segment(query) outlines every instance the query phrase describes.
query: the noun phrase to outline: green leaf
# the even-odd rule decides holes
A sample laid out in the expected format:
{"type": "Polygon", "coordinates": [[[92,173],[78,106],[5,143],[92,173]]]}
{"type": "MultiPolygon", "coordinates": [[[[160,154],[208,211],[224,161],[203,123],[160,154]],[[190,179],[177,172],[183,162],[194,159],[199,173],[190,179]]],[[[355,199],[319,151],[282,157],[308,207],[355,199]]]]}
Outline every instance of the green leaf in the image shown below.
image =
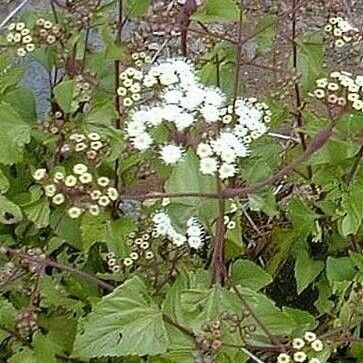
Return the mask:
{"type": "Polygon", "coordinates": [[[349,281],[353,280],[357,272],[350,258],[349,257],[335,258],[329,256],[327,260],[326,267],[326,271],[327,277],[330,282],[338,282],[349,281]]]}
{"type": "Polygon", "coordinates": [[[287,307],[283,307],[283,312],[287,313],[295,322],[297,327],[299,327],[295,330],[297,331],[292,334],[297,336],[299,335],[301,336],[303,332],[310,331],[314,330],[317,326],[318,324],[315,320],[314,316],[305,311],[293,308],[287,307]]]}
{"type": "Polygon", "coordinates": [[[257,291],[272,282],[272,277],[267,273],[259,266],[252,262],[248,260],[239,260],[232,264],[231,272],[231,276],[235,283],[241,285],[241,286],[250,288],[257,291]]]}
{"type": "Polygon", "coordinates": [[[41,200],[39,201],[34,203],[24,208],[24,212],[28,219],[34,223],[37,228],[44,228],[48,226],[49,224],[50,209],[48,204],[45,200],[41,200]]]}
{"type": "Polygon", "coordinates": [[[117,113],[113,105],[109,102],[103,102],[98,104],[97,104],[91,109],[89,113],[85,115],[86,122],[89,123],[111,125],[113,121],[117,119],[117,113]]]}
{"type": "Polygon", "coordinates": [[[241,308],[241,304],[236,295],[230,291],[216,284],[212,289],[190,289],[181,292],[179,309],[176,312],[177,321],[181,323],[181,325],[187,326],[191,328],[196,332],[200,330],[203,323],[218,318],[223,311],[227,311],[231,313],[240,314],[241,308]]]}
{"type": "Polygon", "coordinates": [[[106,235],[108,220],[106,213],[101,213],[97,216],[93,216],[87,213],[82,216],[81,221],[80,229],[81,233],[82,249],[84,251],[88,251],[93,244],[97,242],[106,242],[106,235]]]}
{"type": "Polygon", "coordinates": [[[1,147],[0,158],[0,163],[10,165],[22,161],[22,153],[24,145],[30,142],[30,127],[25,123],[17,112],[8,104],[0,104],[0,143],[1,147]]]}
{"type": "Polygon", "coordinates": [[[23,215],[21,210],[18,205],[15,204],[3,196],[0,195],[0,223],[5,224],[14,224],[18,223],[23,220],[23,215]]]}
{"type": "Polygon", "coordinates": [[[292,222],[294,228],[294,232],[296,236],[302,235],[300,236],[305,237],[311,232],[315,231],[315,220],[318,216],[312,211],[310,209],[307,205],[303,200],[298,198],[295,198],[290,201],[287,212],[289,217],[292,222]]]}
{"type": "MultiPolygon", "coordinates": [[[[0,321],[2,325],[3,326],[8,329],[12,330],[14,328],[15,320],[17,312],[16,310],[10,302],[6,300],[1,298],[0,301],[0,321]]],[[[0,329],[0,344],[1,344],[3,340],[7,338],[9,335],[8,333],[0,329]]]]}
{"type": "Polygon", "coordinates": [[[345,215],[341,221],[340,230],[344,238],[351,234],[356,234],[362,224],[363,218],[363,204],[361,199],[363,191],[363,188],[359,186],[353,186],[348,192],[343,194],[342,207],[345,213],[345,215]]]}
{"type": "Polygon", "coordinates": [[[55,357],[57,350],[57,346],[47,337],[38,332],[34,334],[32,345],[32,349],[26,348],[21,352],[16,354],[9,359],[9,363],[58,363],[55,357]]]}
{"type": "MultiPolygon", "coordinates": [[[[249,305],[253,310],[255,314],[271,333],[277,335],[289,335],[297,326],[294,321],[290,316],[290,315],[276,307],[274,302],[268,298],[264,295],[247,288],[239,288],[242,295],[246,300],[249,305]]],[[[264,334],[258,326],[257,328],[257,333],[264,334]]],[[[248,318],[251,320],[250,323],[255,324],[254,318],[248,318]]]]}
{"type": "Polygon", "coordinates": [[[239,19],[239,15],[240,11],[239,8],[234,0],[226,0],[222,1],[218,0],[206,0],[205,5],[191,17],[194,20],[199,21],[204,23],[219,22],[237,22],[239,19]]]}
{"type": "Polygon", "coordinates": [[[253,194],[249,195],[249,205],[252,211],[261,211],[265,213],[270,217],[274,217],[278,214],[278,210],[276,200],[276,198],[272,191],[269,191],[265,192],[261,192],[257,194],[253,194]]]}
{"type": "Polygon", "coordinates": [[[116,356],[138,355],[140,356],[161,354],[166,352],[168,345],[168,339],[161,312],[158,307],[151,299],[144,284],[139,277],[135,276],[120,286],[112,293],[104,297],[95,307],[93,312],[87,316],[80,326],[76,339],[73,356],[89,359],[89,358],[107,356],[111,357],[116,356]]]}
{"type": "Polygon", "coordinates": [[[303,249],[299,248],[296,254],[295,271],[295,277],[297,285],[297,293],[299,294],[311,283],[312,283],[324,268],[324,262],[322,261],[314,260],[310,258],[308,251],[303,249]]]}
{"type": "Polygon", "coordinates": [[[0,194],[3,194],[7,192],[10,186],[9,182],[6,176],[0,167],[0,194]]]}
{"type": "Polygon", "coordinates": [[[104,55],[106,60],[119,60],[123,58],[124,57],[127,50],[125,43],[116,43],[113,41],[109,42],[108,41],[105,50],[105,55],[104,55]]]}
{"type": "Polygon", "coordinates": [[[128,16],[132,18],[145,16],[151,4],[150,0],[126,0],[126,8],[128,16]]]}
{"type": "Polygon", "coordinates": [[[73,80],[65,80],[67,81],[63,81],[56,86],[53,91],[54,92],[54,96],[56,101],[65,113],[69,113],[73,111],[73,106],[72,104],[74,99],[75,81],[73,80]]]}
{"type": "Polygon", "coordinates": [[[301,83],[305,91],[309,90],[315,85],[315,80],[321,77],[324,73],[323,67],[324,59],[324,44],[323,39],[321,34],[317,32],[309,33],[298,39],[297,40],[298,51],[297,64],[297,70],[301,77],[301,83]]]}
{"type": "Polygon", "coordinates": [[[225,254],[226,258],[234,258],[240,256],[245,251],[245,246],[243,242],[242,222],[241,214],[242,214],[241,210],[238,210],[233,217],[232,220],[236,223],[236,227],[232,229],[227,229],[226,233],[225,254]]]}
{"type": "Polygon", "coordinates": [[[277,15],[268,15],[261,18],[258,22],[256,28],[256,32],[257,34],[254,39],[257,45],[257,51],[261,54],[265,54],[271,50],[274,44],[276,36],[277,26],[277,15]]]}
{"type": "MultiPolygon", "coordinates": [[[[174,167],[170,177],[166,182],[165,189],[167,193],[178,193],[182,192],[189,193],[187,192],[198,193],[217,193],[217,182],[216,178],[209,176],[205,176],[200,173],[199,166],[199,159],[191,152],[187,152],[184,156],[183,160],[181,161],[174,167]]],[[[186,198],[178,198],[178,203],[193,206],[198,217],[205,221],[213,221],[218,214],[218,202],[214,200],[208,200],[204,198],[190,197],[186,198]]]]}

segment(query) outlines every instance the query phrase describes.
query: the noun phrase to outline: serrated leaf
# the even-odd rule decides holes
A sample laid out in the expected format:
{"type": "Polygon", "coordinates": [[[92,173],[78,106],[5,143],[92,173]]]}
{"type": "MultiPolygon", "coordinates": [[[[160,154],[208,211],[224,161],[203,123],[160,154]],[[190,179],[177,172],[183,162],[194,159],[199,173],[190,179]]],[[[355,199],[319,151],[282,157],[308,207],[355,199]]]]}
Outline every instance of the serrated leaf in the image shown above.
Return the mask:
{"type": "Polygon", "coordinates": [[[351,281],[357,273],[357,271],[354,266],[350,258],[348,257],[334,258],[329,256],[326,263],[326,272],[328,280],[332,283],[335,282],[351,281]]]}
{"type": "Polygon", "coordinates": [[[76,357],[89,358],[107,356],[119,356],[136,355],[140,356],[161,354],[166,352],[168,345],[168,339],[161,312],[158,307],[149,296],[145,285],[139,277],[135,276],[120,286],[112,293],[106,296],[94,307],[94,311],[88,315],[81,325],[76,338],[73,355],[76,357]]]}
{"type": "Polygon", "coordinates": [[[226,0],[222,1],[218,0],[206,0],[202,8],[191,17],[193,20],[200,21],[204,23],[217,22],[237,22],[239,19],[239,15],[240,11],[239,8],[234,0],[226,0]]]}
{"type": "Polygon", "coordinates": [[[347,193],[343,194],[342,206],[344,210],[345,214],[341,221],[340,230],[343,237],[347,237],[348,235],[357,233],[362,223],[363,219],[363,204],[361,198],[363,192],[363,188],[359,186],[353,186],[347,193]]]}
{"type": "MultiPolygon", "coordinates": [[[[169,178],[165,184],[165,189],[167,193],[182,192],[209,193],[217,193],[217,183],[216,178],[209,176],[201,175],[199,168],[199,159],[191,152],[187,152],[184,156],[183,160],[178,163],[174,168],[169,178]]],[[[197,216],[206,221],[213,221],[218,214],[218,202],[214,200],[211,201],[204,198],[190,197],[186,198],[178,198],[178,202],[186,205],[190,205],[195,208],[197,216]]]]}
{"type": "Polygon", "coordinates": [[[297,285],[297,293],[299,294],[311,283],[312,283],[324,268],[324,261],[312,260],[310,257],[308,251],[299,249],[296,254],[295,271],[295,277],[297,285]]]}
{"type": "MultiPolygon", "coordinates": [[[[0,298],[0,321],[2,325],[3,326],[11,331],[14,327],[15,321],[15,319],[17,312],[13,305],[8,301],[4,299],[0,298]]],[[[3,340],[7,338],[10,334],[0,329],[0,344],[1,344],[3,340]]]]}
{"type": "Polygon", "coordinates": [[[303,332],[316,330],[315,329],[318,324],[315,320],[314,316],[305,311],[298,309],[287,307],[283,307],[282,311],[286,313],[295,321],[297,328],[296,332],[292,334],[297,336],[299,335],[301,336],[303,332]]]}
{"type": "Polygon", "coordinates": [[[81,221],[80,229],[81,233],[82,249],[84,251],[88,251],[93,244],[97,242],[105,242],[106,238],[106,234],[108,222],[107,214],[101,213],[97,216],[91,215],[87,213],[82,216],[81,221]]]}
{"type": "Polygon", "coordinates": [[[73,80],[67,80],[60,83],[56,86],[55,86],[53,91],[54,95],[56,101],[65,113],[69,113],[73,111],[73,106],[72,104],[74,99],[75,81],[73,80]]]}
{"type": "Polygon", "coordinates": [[[0,195],[0,223],[5,224],[14,224],[18,223],[23,220],[23,215],[21,210],[18,205],[17,205],[3,196],[0,195]]]}
{"type": "Polygon", "coordinates": [[[8,180],[6,176],[0,167],[0,194],[3,194],[7,192],[9,188],[10,185],[8,180]]]}
{"type": "Polygon", "coordinates": [[[50,210],[49,206],[47,202],[43,200],[41,200],[37,202],[30,205],[25,208],[24,207],[24,212],[28,219],[34,223],[37,228],[44,228],[48,226],[49,224],[50,210]]]}
{"type": "Polygon", "coordinates": [[[38,332],[34,334],[32,345],[32,349],[26,348],[22,351],[14,355],[9,359],[9,363],[58,363],[55,357],[57,350],[57,346],[47,337],[38,332]]]}
{"type": "Polygon", "coordinates": [[[306,34],[302,37],[297,40],[298,47],[297,68],[298,73],[301,75],[301,83],[305,91],[307,91],[313,87],[316,79],[320,78],[324,73],[323,67],[324,55],[324,44],[322,36],[317,32],[306,34]]]}
{"type": "Polygon", "coordinates": [[[107,43],[105,50],[104,56],[106,60],[119,60],[123,58],[124,57],[127,50],[127,46],[123,43],[116,43],[113,41],[107,43]]]}
{"type": "Polygon", "coordinates": [[[277,25],[276,20],[277,22],[277,15],[268,15],[261,18],[258,22],[256,27],[256,31],[257,35],[254,39],[257,45],[257,50],[260,54],[264,54],[270,51],[274,44],[276,36],[277,25]]]}
{"type": "Polygon", "coordinates": [[[1,145],[0,162],[4,164],[9,165],[22,161],[22,153],[24,145],[30,142],[30,127],[24,122],[19,114],[8,104],[0,104],[0,143],[1,145]]]}
{"type": "Polygon", "coordinates": [[[128,16],[132,18],[145,16],[147,12],[151,5],[151,1],[149,0],[126,0],[126,8],[128,16]]]}
{"type": "Polygon", "coordinates": [[[257,291],[272,282],[272,277],[259,266],[252,262],[247,260],[239,260],[232,264],[231,272],[231,276],[234,282],[244,287],[247,287],[257,291]]]}
{"type": "Polygon", "coordinates": [[[262,192],[257,194],[253,194],[249,195],[249,205],[252,211],[261,211],[265,213],[270,217],[274,217],[278,214],[278,210],[276,200],[276,198],[272,191],[268,191],[266,192],[262,192]]]}

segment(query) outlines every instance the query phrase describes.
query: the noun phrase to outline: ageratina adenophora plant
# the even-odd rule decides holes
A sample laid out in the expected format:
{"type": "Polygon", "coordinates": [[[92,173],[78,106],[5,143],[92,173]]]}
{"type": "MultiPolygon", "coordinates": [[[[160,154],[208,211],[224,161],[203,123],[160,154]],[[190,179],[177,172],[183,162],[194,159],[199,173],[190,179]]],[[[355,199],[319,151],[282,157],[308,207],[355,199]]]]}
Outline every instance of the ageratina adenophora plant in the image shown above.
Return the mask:
{"type": "Polygon", "coordinates": [[[362,167],[363,141],[362,4],[344,1],[126,0],[44,0],[36,8],[10,3],[1,15],[0,44],[0,361],[15,363],[93,362],[98,363],[238,363],[313,363],[362,361],[363,281],[363,171],[362,167]]]}

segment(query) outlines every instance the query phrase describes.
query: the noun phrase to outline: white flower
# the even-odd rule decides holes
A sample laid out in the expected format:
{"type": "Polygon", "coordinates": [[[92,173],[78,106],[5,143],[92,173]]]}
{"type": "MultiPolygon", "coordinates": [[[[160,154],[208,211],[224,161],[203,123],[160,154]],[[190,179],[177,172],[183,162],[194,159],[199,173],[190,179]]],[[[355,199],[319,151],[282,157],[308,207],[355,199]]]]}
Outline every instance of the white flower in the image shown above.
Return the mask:
{"type": "Polygon", "coordinates": [[[74,175],[75,174],[76,174],[80,175],[86,173],[88,171],[88,167],[84,164],[80,163],[79,164],[75,164],[73,168],[74,175]]]}
{"type": "Polygon", "coordinates": [[[105,187],[109,185],[110,181],[110,179],[106,177],[99,177],[97,180],[97,184],[100,186],[105,187]]]}
{"type": "Polygon", "coordinates": [[[223,161],[230,164],[230,163],[234,163],[236,158],[236,155],[232,148],[226,147],[221,151],[221,156],[220,154],[222,161],[223,161]]]}
{"type": "Polygon", "coordinates": [[[155,224],[166,223],[170,223],[170,219],[169,217],[166,213],[160,212],[158,213],[157,213],[153,216],[152,220],[155,224]]]}
{"type": "Polygon", "coordinates": [[[98,205],[91,205],[88,210],[90,214],[95,216],[99,215],[100,211],[100,209],[98,205]]]}
{"type": "Polygon", "coordinates": [[[159,79],[161,84],[164,85],[168,86],[176,83],[179,81],[178,77],[175,73],[171,73],[171,72],[169,73],[165,73],[161,75],[160,75],[159,79]]]}
{"type": "Polygon", "coordinates": [[[63,172],[55,172],[54,177],[53,175],[53,180],[55,181],[59,181],[63,180],[65,176],[63,172]]]}
{"type": "Polygon", "coordinates": [[[134,137],[142,134],[145,133],[146,129],[146,125],[142,122],[136,121],[130,121],[127,125],[126,129],[126,133],[127,133],[129,137],[134,137]]]}
{"type": "Polygon", "coordinates": [[[49,197],[53,197],[55,195],[56,191],[57,190],[55,185],[53,184],[48,185],[44,186],[45,195],[49,197]]]}
{"type": "Polygon", "coordinates": [[[281,353],[277,358],[277,363],[289,363],[291,361],[291,357],[287,354],[285,353],[281,353]]]}
{"type": "Polygon", "coordinates": [[[305,343],[303,339],[299,338],[294,338],[296,339],[293,339],[292,343],[292,347],[295,349],[299,350],[305,346],[305,343]]]}
{"type": "Polygon", "coordinates": [[[109,198],[113,201],[116,201],[118,197],[118,193],[117,189],[113,187],[109,187],[107,190],[107,194],[109,198]]]}
{"type": "Polygon", "coordinates": [[[187,233],[188,235],[192,237],[200,237],[202,234],[202,230],[197,225],[193,225],[189,227],[188,226],[187,233]]]}
{"type": "Polygon", "coordinates": [[[145,151],[145,150],[149,149],[153,142],[152,138],[151,137],[148,133],[144,132],[131,139],[133,146],[137,149],[141,151],[145,151]]]}
{"type": "Polygon", "coordinates": [[[103,143],[100,141],[92,141],[90,145],[91,149],[96,151],[100,150],[103,146],[103,143]]]}
{"type": "Polygon", "coordinates": [[[217,122],[220,118],[219,111],[217,107],[212,105],[206,105],[202,107],[200,111],[202,115],[207,123],[213,123],[217,122]]]}
{"type": "Polygon", "coordinates": [[[201,237],[189,237],[188,240],[188,244],[191,248],[198,249],[203,246],[203,241],[201,237]]]}
{"type": "Polygon", "coordinates": [[[98,133],[94,132],[90,133],[87,136],[88,139],[92,141],[98,141],[102,138],[101,137],[98,133]]]}
{"type": "Polygon", "coordinates": [[[236,175],[237,169],[236,171],[236,167],[234,164],[222,163],[222,164],[219,170],[219,175],[222,180],[227,179],[236,175]]]}
{"type": "Polygon", "coordinates": [[[181,234],[177,233],[175,233],[174,235],[173,233],[171,240],[172,238],[172,243],[179,247],[185,244],[187,240],[185,236],[181,234]]]}
{"type": "Polygon", "coordinates": [[[179,104],[182,98],[183,98],[183,94],[181,91],[177,90],[168,90],[163,96],[164,100],[169,104],[179,104]]]}
{"type": "Polygon", "coordinates": [[[20,57],[24,57],[27,53],[25,49],[23,48],[18,48],[17,51],[18,56],[20,57]]]}
{"type": "Polygon", "coordinates": [[[60,205],[64,203],[65,199],[64,195],[60,193],[59,193],[55,195],[52,199],[53,204],[58,205],[60,205]]]}
{"type": "Polygon", "coordinates": [[[161,203],[163,207],[164,207],[168,206],[171,202],[171,199],[169,198],[163,198],[161,203]]]}
{"type": "Polygon", "coordinates": [[[227,225],[227,229],[230,229],[231,230],[236,228],[236,222],[234,221],[229,221],[227,225]]]}
{"type": "Polygon", "coordinates": [[[68,211],[68,215],[73,219],[79,218],[80,217],[82,213],[82,209],[79,208],[74,206],[74,207],[69,208],[68,211]]]}
{"type": "Polygon", "coordinates": [[[108,206],[111,202],[109,197],[104,195],[99,198],[98,203],[100,206],[104,207],[108,206]]]}
{"type": "Polygon", "coordinates": [[[205,157],[200,160],[200,170],[203,175],[214,175],[216,172],[218,167],[218,163],[216,159],[212,157],[205,157]]]}
{"type": "Polygon", "coordinates": [[[76,185],[77,183],[77,178],[73,175],[68,175],[67,177],[66,175],[65,181],[66,182],[64,182],[67,187],[72,187],[76,185]]]}
{"type": "Polygon", "coordinates": [[[86,144],[82,142],[81,143],[77,143],[75,147],[75,151],[78,152],[85,150],[87,148],[87,144],[86,144]]]}
{"type": "Polygon", "coordinates": [[[318,339],[314,340],[311,344],[311,348],[316,352],[319,352],[323,350],[324,347],[322,341],[318,339]]]}
{"type": "Polygon", "coordinates": [[[35,49],[35,44],[31,43],[25,45],[25,50],[28,52],[33,52],[35,49]]]}
{"type": "Polygon", "coordinates": [[[177,163],[181,159],[183,155],[183,151],[181,147],[174,145],[170,145],[163,146],[160,152],[160,157],[164,162],[165,164],[169,165],[173,165],[177,163]]]}
{"type": "Polygon", "coordinates": [[[196,152],[198,156],[202,159],[207,157],[212,156],[213,152],[212,149],[209,144],[204,143],[200,143],[197,148],[196,152]]]}
{"type": "Polygon", "coordinates": [[[311,358],[309,361],[309,363],[321,363],[320,359],[316,358],[311,358]]]}
{"type": "Polygon", "coordinates": [[[102,192],[99,190],[92,190],[90,194],[92,200],[97,200],[102,196],[102,192]]]}
{"type": "Polygon", "coordinates": [[[317,339],[317,337],[315,333],[311,332],[306,332],[304,335],[304,339],[309,343],[310,343],[317,339]]]}
{"type": "Polygon", "coordinates": [[[91,174],[87,172],[79,176],[79,181],[83,184],[87,184],[92,182],[93,178],[91,174]]]}
{"type": "Polygon", "coordinates": [[[40,181],[41,180],[46,176],[47,172],[48,171],[44,168],[39,168],[41,169],[37,169],[33,174],[33,178],[37,181],[40,181]]]}
{"type": "Polygon", "coordinates": [[[301,351],[294,353],[293,358],[294,361],[300,363],[304,362],[307,358],[307,357],[306,353],[305,353],[301,351]]]}

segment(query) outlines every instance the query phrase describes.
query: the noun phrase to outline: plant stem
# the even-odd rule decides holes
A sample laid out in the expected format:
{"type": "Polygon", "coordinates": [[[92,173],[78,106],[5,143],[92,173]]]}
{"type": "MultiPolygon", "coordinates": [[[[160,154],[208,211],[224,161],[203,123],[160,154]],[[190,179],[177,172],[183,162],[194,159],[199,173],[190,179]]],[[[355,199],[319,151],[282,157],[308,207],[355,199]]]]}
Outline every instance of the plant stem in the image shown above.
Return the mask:
{"type": "MultiPolygon", "coordinates": [[[[298,54],[297,31],[297,20],[298,2],[297,0],[293,0],[292,5],[292,43],[291,41],[292,47],[293,67],[296,75],[298,71],[298,54]]],[[[294,83],[295,101],[296,107],[296,111],[295,116],[296,122],[299,128],[303,128],[304,122],[302,112],[303,103],[299,83],[297,78],[294,83]]],[[[299,131],[298,134],[303,151],[306,151],[306,141],[305,136],[303,132],[299,131]]],[[[308,165],[307,170],[308,178],[311,180],[313,176],[312,166],[308,165]]]]}
{"type": "Polygon", "coordinates": [[[73,267],[65,264],[59,263],[54,261],[33,256],[29,256],[29,255],[18,250],[12,249],[8,247],[4,246],[0,246],[0,254],[8,254],[19,259],[29,263],[30,262],[38,265],[43,268],[50,267],[56,268],[61,270],[70,272],[72,274],[77,275],[95,284],[108,291],[113,291],[115,287],[101,280],[95,276],[82,270],[73,267]]]}
{"type": "Polygon", "coordinates": [[[231,287],[235,292],[237,296],[243,305],[245,309],[255,321],[257,324],[270,340],[274,345],[279,345],[278,341],[272,334],[259,318],[253,309],[246,300],[238,289],[236,285],[234,284],[229,280],[229,283],[231,287]]]}

